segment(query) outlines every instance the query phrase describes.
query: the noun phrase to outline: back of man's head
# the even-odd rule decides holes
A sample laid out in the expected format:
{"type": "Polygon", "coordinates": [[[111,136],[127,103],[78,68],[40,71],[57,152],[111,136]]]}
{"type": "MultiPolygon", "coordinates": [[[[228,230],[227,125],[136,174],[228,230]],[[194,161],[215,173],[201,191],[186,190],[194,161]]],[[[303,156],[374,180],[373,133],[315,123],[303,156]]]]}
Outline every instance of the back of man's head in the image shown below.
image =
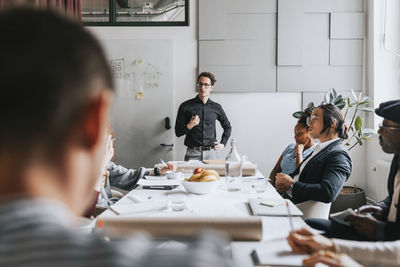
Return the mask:
{"type": "Polygon", "coordinates": [[[1,90],[0,105],[1,122],[0,133],[0,152],[11,149],[28,153],[37,146],[50,155],[62,146],[71,130],[71,126],[75,124],[87,100],[100,91],[113,88],[110,70],[101,48],[95,38],[76,22],[49,11],[23,8],[24,9],[11,9],[0,14],[0,86],[1,90]]]}

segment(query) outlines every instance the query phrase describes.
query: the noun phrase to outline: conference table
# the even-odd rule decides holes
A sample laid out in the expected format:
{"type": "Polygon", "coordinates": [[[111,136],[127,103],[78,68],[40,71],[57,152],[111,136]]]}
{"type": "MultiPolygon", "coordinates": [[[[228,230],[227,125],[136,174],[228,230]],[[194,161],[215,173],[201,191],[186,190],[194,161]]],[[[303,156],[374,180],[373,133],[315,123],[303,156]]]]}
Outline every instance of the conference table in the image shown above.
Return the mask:
{"type": "MultiPolygon", "coordinates": [[[[155,190],[143,189],[142,186],[153,182],[144,180],[139,182],[140,186],[131,191],[107,210],[98,216],[98,220],[110,218],[168,218],[172,217],[176,218],[183,217],[201,218],[242,217],[248,217],[253,216],[248,204],[249,199],[254,198],[264,198],[282,200],[282,198],[260,172],[257,170],[255,176],[250,176],[244,177],[239,180],[240,190],[232,191],[227,190],[226,182],[224,177],[220,177],[217,187],[215,191],[205,195],[188,194],[182,185],[170,190],[155,190]],[[129,212],[129,208],[135,206],[135,203],[149,201],[165,201],[166,205],[166,209],[156,210],[129,212]],[[175,194],[184,195],[184,209],[177,211],[171,210],[170,206],[171,198],[175,194]]],[[[234,264],[241,267],[254,266],[253,260],[250,254],[254,249],[261,248],[266,248],[269,250],[281,250],[283,245],[290,250],[285,239],[288,235],[291,229],[290,221],[287,216],[260,216],[262,221],[262,237],[260,241],[252,241],[248,242],[238,241],[231,242],[231,253],[234,264]]],[[[306,223],[299,217],[292,217],[292,222],[295,229],[306,227],[306,223]]],[[[175,183],[180,184],[180,181],[165,180],[169,183],[175,183]]]]}

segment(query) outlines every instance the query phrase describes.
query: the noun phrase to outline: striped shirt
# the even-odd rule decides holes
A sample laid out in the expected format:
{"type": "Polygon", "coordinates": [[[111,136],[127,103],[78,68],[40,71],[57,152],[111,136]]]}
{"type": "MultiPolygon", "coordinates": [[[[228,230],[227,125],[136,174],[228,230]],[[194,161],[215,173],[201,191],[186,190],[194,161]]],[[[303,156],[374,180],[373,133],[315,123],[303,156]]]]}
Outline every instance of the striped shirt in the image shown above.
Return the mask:
{"type": "Polygon", "coordinates": [[[99,235],[93,233],[87,234],[76,231],[71,226],[74,218],[67,208],[63,204],[53,200],[45,199],[15,199],[0,203],[0,266],[91,266],[95,267],[108,266],[218,266],[230,266],[230,261],[223,255],[226,255],[220,240],[210,235],[200,235],[190,242],[184,243],[178,248],[170,247],[164,248],[155,242],[142,235],[136,235],[124,241],[107,242],[99,235]]]}

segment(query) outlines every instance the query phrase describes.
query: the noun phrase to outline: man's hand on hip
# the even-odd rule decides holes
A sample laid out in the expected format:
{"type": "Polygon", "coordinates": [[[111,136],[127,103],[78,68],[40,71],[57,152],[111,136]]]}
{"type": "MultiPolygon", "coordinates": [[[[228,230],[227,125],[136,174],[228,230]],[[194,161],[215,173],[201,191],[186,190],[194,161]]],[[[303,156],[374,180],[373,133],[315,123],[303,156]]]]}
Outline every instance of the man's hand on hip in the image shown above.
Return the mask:
{"type": "Polygon", "coordinates": [[[214,150],[218,151],[223,149],[225,146],[224,144],[220,143],[218,141],[214,142],[215,147],[214,145],[214,150]]]}

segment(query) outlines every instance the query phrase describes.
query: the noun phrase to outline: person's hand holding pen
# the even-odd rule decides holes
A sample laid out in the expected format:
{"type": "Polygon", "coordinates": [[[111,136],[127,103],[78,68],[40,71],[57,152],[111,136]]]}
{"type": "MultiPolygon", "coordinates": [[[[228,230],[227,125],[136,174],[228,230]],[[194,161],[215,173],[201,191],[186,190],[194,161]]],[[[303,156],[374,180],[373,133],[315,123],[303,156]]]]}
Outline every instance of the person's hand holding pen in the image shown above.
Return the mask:
{"type": "Polygon", "coordinates": [[[188,123],[186,127],[189,129],[191,129],[196,126],[200,123],[200,119],[198,115],[194,115],[193,117],[192,115],[190,122],[188,123]]]}
{"type": "Polygon", "coordinates": [[[287,239],[289,244],[293,250],[293,251],[298,252],[309,252],[307,253],[314,252],[320,250],[327,250],[334,251],[334,244],[332,240],[325,237],[321,235],[315,234],[311,232],[306,228],[302,228],[302,229],[291,231],[287,239]]]}

